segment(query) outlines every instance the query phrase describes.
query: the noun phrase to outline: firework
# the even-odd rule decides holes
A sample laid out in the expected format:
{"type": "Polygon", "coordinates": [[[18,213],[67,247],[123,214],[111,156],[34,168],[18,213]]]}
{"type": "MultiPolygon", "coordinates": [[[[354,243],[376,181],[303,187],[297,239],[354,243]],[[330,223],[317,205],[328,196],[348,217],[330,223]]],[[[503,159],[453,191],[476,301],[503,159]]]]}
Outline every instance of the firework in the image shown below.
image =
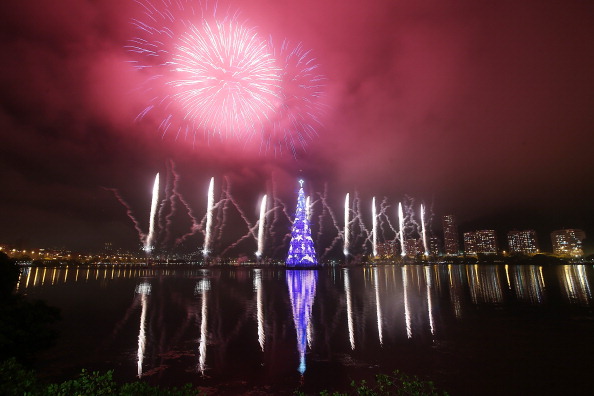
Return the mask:
{"type": "Polygon", "coordinates": [[[151,207],[149,223],[149,230],[148,234],[146,238],[144,249],[147,253],[154,249],[155,229],[155,225],[159,195],[159,173],[157,173],[153,186],[151,207]]]}
{"type": "Polygon", "coordinates": [[[258,227],[258,250],[255,255],[259,258],[262,256],[264,247],[264,232],[265,220],[267,200],[267,195],[264,195],[262,199],[260,210],[259,222],[258,227]]]}
{"type": "Polygon", "coordinates": [[[320,118],[323,108],[322,102],[325,77],[319,71],[319,65],[310,50],[305,49],[301,43],[293,46],[286,40],[278,47],[272,44],[273,54],[278,61],[282,68],[281,101],[273,117],[271,126],[262,132],[262,144],[264,151],[274,150],[276,154],[286,148],[294,155],[299,149],[304,149],[308,142],[317,136],[317,131],[323,126],[320,118]]]}
{"type": "Polygon", "coordinates": [[[373,256],[377,258],[377,220],[376,205],[376,201],[375,197],[373,197],[372,202],[372,248],[373,256]]]}
{"type": "Polygon", "coordinates": [[[190,0],[171,1],[165,0],[157,1],[139,0],[141,14],[131,22],[136,29],[136,37],[130,40],[127,49],[134,54],[133,65],[148,76],[143,87],[149,102],[136,118],[141,119],[150,114],[160,120],[159,129],[163,134],[195,139],[200,133],[209,141],[214,137],[223,141],[231,138],[244,142],[260,142],[260,151],[282,153],[285,147],[294,154],[316,135],[321,123],[319,117],[324,78],[318,73],[318,65],[309,51],[300,44],[292,47],[286,40],[276,49],[272,39],[267,39],[245,21],[240,20],[239,15],[208,9],[207,3],[196,10],[190,0]]]}
{"type": "Polygon", "coordinates": [[[425,222],[425,214],[424,205],[421,205],[420,209],[421,215],[421,233],[424,249],[424,253],[427,257],[429,255],[429,251],[428,247],[426,231],[425,222]]]}
{"type": "Polygon", "coordinates": [[[406,256],[405,244],[404,235],[404,218],[402,205],[401,201],[398,206],[398,213],[400,237],[401,251],[401,255],[402,257],[406,256]]]}
{"type": "Polygon", "coordinates": [[[212,221],[214,205],[214,176],[210,180],[207,198],[207,206],[206,227],[204,244],[203,251],[203,256],[206,257],[209,255],[211,242],[212,228],[213,221],[212,221]]]}
{"type": "Polygon", "coordinates": [[[345,258],[349,255],[350,241],[350,232],[349,221],[350,212],[349,193],[347,193],[345,198],[344,211],[344,246],[343,251],[345,258]]]}

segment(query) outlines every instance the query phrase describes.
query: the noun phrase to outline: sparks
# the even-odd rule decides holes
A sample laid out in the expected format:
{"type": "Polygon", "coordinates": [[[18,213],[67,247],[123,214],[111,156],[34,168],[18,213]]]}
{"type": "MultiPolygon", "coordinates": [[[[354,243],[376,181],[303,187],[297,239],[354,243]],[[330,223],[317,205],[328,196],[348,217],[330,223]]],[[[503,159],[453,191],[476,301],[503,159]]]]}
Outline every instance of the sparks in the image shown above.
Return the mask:
{"type": "Polygon", "coordinates": [[[144,250],[147,252],[151,252],[154,248],[155,230],[155,224],[159,194],[159,173],[157,173],[153,186],[151,207],[149,223],[149,231],[145,243],[144,250]]]}

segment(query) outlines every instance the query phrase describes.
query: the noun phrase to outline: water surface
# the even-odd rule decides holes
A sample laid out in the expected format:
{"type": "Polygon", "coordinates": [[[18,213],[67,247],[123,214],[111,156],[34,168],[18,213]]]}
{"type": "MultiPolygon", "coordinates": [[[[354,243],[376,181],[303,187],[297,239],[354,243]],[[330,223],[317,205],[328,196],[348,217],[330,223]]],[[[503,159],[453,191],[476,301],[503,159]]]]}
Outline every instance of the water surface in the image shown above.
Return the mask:
{"type": "Polygon", "coordinates": [[[115,377],[124,381],[140,378],[156,385],[181,385],[188,382],[228,395],[258,390],[274,394],[292,394],[296,388],[309,392],[324,389],[345,390],[352,379],[370,379],[377,373],[397,369],[429,379],[453,395],[502,394],[594,394],[591,373],[594,350],[594,321],[592,294],[594,268],[590,265],[549,266],[511,265],[380,265],[364,267],[299,270],[237,267],[212,269],[196,267],[26,268],[20,277],[19,291],[33,298],[40,298],[61,309],[63,319],[58,325],[61,336],[56,346],[42,355],[41,372],[47,379],[60,380],[79,372],[82,367],[93,370],[115,369],[115,377]]]}

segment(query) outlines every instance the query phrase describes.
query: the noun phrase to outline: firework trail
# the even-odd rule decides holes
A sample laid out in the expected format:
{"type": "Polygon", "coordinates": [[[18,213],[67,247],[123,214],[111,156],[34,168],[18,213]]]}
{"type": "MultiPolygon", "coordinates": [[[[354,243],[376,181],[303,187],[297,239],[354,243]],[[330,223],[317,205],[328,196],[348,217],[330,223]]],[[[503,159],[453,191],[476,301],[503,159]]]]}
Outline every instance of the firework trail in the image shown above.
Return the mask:
{"type": "Polygon", "coordinates": [[[164,245],[170,232],[171,217],[173,213],[175,202],[175,198],[172,193],[173,188],[172,184],[174,180],[171,173],[170,163],[167,163],[166,168],[166,175],[163,189],[165,194],[158,207],[157,215],[158,223],[158,229],[165,232],[165,236],[162,242],[164,245]]]}
{"type": "MultiPolygon", "coordinates": [[[[242,219],[245,223],[248,230],[246,234],[241,237],[236,241],[230,245],[226,247],[224,251],[221,254],[221,256],[225,255],[228,251],[236,247],[242,242],[247,239],[251,237],[258,243],[258,237],[255,232],[258,227],[258,224],[252,225],[250,221],[235,199],[234,199],[230,193],[230,184],[227,180],[227,188],[224,199],[225,204],[225,208],[228,208],[229,204],[233,206],[236,210],[242,219]]],[[[222,222],[220,228],[221,232],[226,223],[222,222]]]]}
{"type": "Polygon", "coordinates": [[[320,257],[320,259],[324,259],[328,255],[330,251],[332,251],[342,238],[341,228],[335,215],[331,207],[327,201],[327,184],[323,194],[317,193],[319,195],[323,208],[322,213],[319,218],[320,229],[319,227],[318,244],[321,238],[322,230],[323,218],[328,215],[329,215],[333,225],[336,230],[336,235],[330,244],[326,248],[323,253],[320,257]]]}
{"type": "Polygon", "coordinates": [[[308,195],[306,198],[306,216],[309,221],[311,219],[312,209],[311,197],[308,195]]]}
{"type": "Polygon", "coordinates": [[[429,255],[429,251],[427,242],[427,238],[425,224],[425,213],[424,206],[422,203],[420,207],[421,225],[421,232],[424,249],[424,253],[426,257],[427,256],[429,255]]]}
{"type": "Polygon", "coordinates": [[[415,204],[415,200],[412,196],[405,195],[403,206],[405,216],[404,217],[404,225],[407,230],[406,235],[412,235],[416,234],[421,235],[421,230],[420,232],[421,227],[415,219],[415,210],[414,208],[415,204]]]}
{"type": "Polygon", "coordinates": [[[146,238],[144,249],[147,253],[154,249],[155,229],[155,223],[157,212],[157,208],[159,196],[159,173],[157,173],[155,179],[153,187],[151,208],[149,222],[149,230],[148,234],[146,238]]]}
{"type": "MultiPolygon", "coordinates": [[[[367,243],[370,238],[370,233],[365,226],[364,222],[362,221],[361,210],[361,201],[356,191],[353,200],[353,214],[352,218],[349,223],[354,226],[350,229],[351,239],[349,245],[350,248],[359,246],[357,242],[361,242],[362,253],[365,254],[367,251],[367,243]],[[358,228],[355,228],[356,224],[358,224],[358,228]],[[354,233],[355,229],[359,231],[354,233]]],[[[351,252],[353,249],[350,249],[351,252]]]]}
{"type": "Polygon", "coordinates": [[[399,202],[398,208],[399,230],[401,250],[401,255],[402,257],[406,256],[405,246],[404,241],[405,241],[404,226],[404,218],[402,204],[403,203],[399,202]]]}
{"type": "Polygon", "coordinates": [[[202,132],[207,142],[214,137],[221,140],[231,138],[245,142],[255,139],[260,142],[260,151],[282,154],[285,146],[293,155],[315,136],[320,126],[321,101],[324,78],[318,72],[319,67],[309,51],[300,44],[292,47],[286,40],[276,49],[271,39],[267,40],[245,21],[241,21],[237,13],[209,11],[206,4],[194,8],[192,0],[162,1],[137,0],[140,7],[138,17],[132,20],[136,36],[129,41],[126,49],[133,54],[132,64],[136,69],[151,73],[143,86],[150,100],[137,117],[138,121],[150,115],[160,118],[159,130],[164,134],[195,139],[202,132]]]}
{"type": "Polygon", "coordinates": [[[210,252],[211,247],[212,223],[214,200],[214,177],[212,177],[209,184],[207,203],[206,228],[205,234],[205,238],[203,250],[203,256],[207,257],[210,252]]]}
{"type": "Polygon", "coordinates": [[[258,225],[259,229],[258,230],[258,250],[255,255],[259,258],[262,256],[264,248],[264,237],[265,217],[266,213],[267,195],[264,195],[261,204],[260,209],[260,213],[258,225]]]}
{"type": "MultiPolygon", "coordinates": [[[[182,195],[178,193],[178,197],[180,201],[184,207],[192,223],[188,232],[175,240],[174,247],[176,247],[183,243],[186,239],[194,235],[198,231],[204,232],[201,226],[201,221],[198,220],[194,214],[189,204],[182,195]]],[[[178,176],[176,173],[175,175],[176,179],[178,176]]]]}
{"type": "Polygon", "coordinates": [[[136,230],[139,236],[139,239],[141,242],[145,240],[146,234],[142,230],[138,221],[133,215],[130,207],[127,203],[121,196],[117,190],[112,188],[104,188],[107,190],[112,192],[120,204],[122,204],[126,209],[126,213],[129,219],[133,222],[135,230],[136,230]]]}
{"type": "Polygon", "coordinates": [[[343,251],[345,258],[347,258],[349,254],[350,242],[350,229],[349,220],[350,212],[349,193],[347,193],[345,198],[344,211],[344,231],[343,236],[344,240],[343,251]]]}
{"type": "MultiPolygon", "coordinates": [[[[384,233],[383,228],[384,230],[384,221],[386,222],[389,228],[393,234],[397,237],[398,233],[392,224],[388,215],[388,209],[392,208],[388,203],[388,198],[385,196],[380,205],[380,212],[378,216],[380,222],[379,229],[382,230],[382,234],[384,233]]],[[[384,234],[384,240],[388,239],[384,234]]]]}
{"type": "Polygon", "coordinates": [[[377,258],[377,223],[376,204],[376,200],[374,196],[372,199],[372,248],[373,256],[377,258]]]}

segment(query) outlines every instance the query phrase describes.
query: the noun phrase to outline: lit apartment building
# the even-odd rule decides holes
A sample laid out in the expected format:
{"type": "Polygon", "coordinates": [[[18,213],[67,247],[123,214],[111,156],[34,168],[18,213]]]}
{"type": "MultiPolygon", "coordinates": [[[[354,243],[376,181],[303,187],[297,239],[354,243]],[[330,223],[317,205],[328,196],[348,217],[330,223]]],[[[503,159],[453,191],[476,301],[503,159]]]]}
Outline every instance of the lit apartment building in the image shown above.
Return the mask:
{"type": "Polygon", "coordinates": [[[539,252],[539,250],[536,233],[534,230],[526,230],[522,231],[509,231],[507,235],[509,250],[510,253],[535,254],[539,252]]]}
{"type": "Polygon", "coordinates": [[[481,230],[477,231],[464,233],[464,249],[465,253],[470,255],[479,253],[486,254],[496,254],[498,250],[497,247],[497,241],[496,234],[494,230],[481,230]]]}
{"type": "Polygon", "coordinates": [[[454,215],[443,215],[442,222],[444,234],[444,250],[446,255],[458,255],[460,250],[458,233],[456,219],[454,215]]]}
{"type": "Polygon", "coordinates": [[[429,238],[429,249],[430,255],[434,256],[438,256],[440,253],[439,238],[434,236],[433,236],[429,238]]]}
{"type": "Polygon", "coordinates": [[[424,254],[424,246],[422,240],[423,239],[408,239],[404,241],[404,246],[406,254],[406,256],[411,257],[415,257],[420,254],[424,254]]]}
{"type": "Polygon", "coordinates": [[[582,257],[583,255],[582,241],[586,238],[585,232],[579,229],[564,229],[551,232],[551,239],[553,247],[553,253],[560,256],[577,257],[582,257]]]}
{"type": "Polygon", "coordinates": [[[389,242],[379,243],[377,245],[377,253],[380,258],[387,259],[393,259],[397,257],[398,257],[397,252],[397,241],[387,241],[389,242]]]}

